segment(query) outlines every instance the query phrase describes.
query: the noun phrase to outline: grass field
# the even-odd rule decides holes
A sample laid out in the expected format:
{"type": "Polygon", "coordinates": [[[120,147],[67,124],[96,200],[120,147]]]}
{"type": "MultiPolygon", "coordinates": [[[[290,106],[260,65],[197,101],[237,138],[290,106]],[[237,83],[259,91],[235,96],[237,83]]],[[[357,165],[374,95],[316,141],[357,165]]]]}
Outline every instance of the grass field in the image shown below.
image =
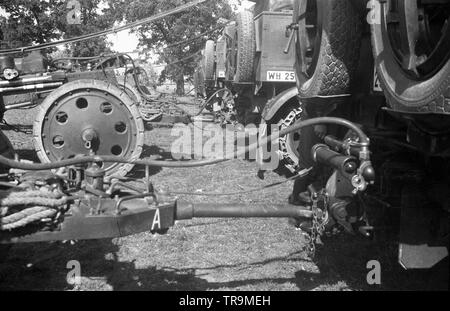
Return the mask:
{"type": "MultiPolygon", "coordinates": [[[[284,219],[199,219],[179,222],[165,235],[139,234],[122,238],[103,240],[79,241],[74,244],[58,242],[14,245],[0,264],[0,290],[265,290],[434,290],[448,290],[448,260],[433,269],[425,271],[403,271],[397,263],[396,258],[397,247],[395,239],[379,237],[371,242],[360,237],[343,234],[324,239],[324,245],[320,247],[314,259],[309,259],[304,252],[304,244],[301,233],[297,231],[284,219]],[[369,260],[377,260],[382,264],[381,285],[371,286],[366,283],[367,270],[366,265],[369,260]],[[66,283],[67,263],[71,260],[78,260],[81,264],[82,285],[73,286],[66,283]]],[[[215,192],[242,190],[281,180],[275,173],[268,173],[263,181],[256,176],[257,168],[255,164],[244,160],[235,160],[221,164],[200,168],[178,169],[154,169],[152,179],[157,187],[166,187],[172,190],[215,192]]],[[[290,182],[282,186],[244,195],[206,198],[184,196],[179,198],[193,202],[281,203],[286,202],[292,186],[290,182]]],[[[18,110],[6,113],[5,119],[11,124],[20,125],[20,130],[26,133],[3,129],[21,155],[33,158],[32,144],[30,132],[34,110],[18,110]]],[[[156,128],[145,133],[144,157],[170,151],[171,137],[169,128],[156,128]]],[[[135,176],[141,173],[136,169],[130,173],[135,176]]]]}

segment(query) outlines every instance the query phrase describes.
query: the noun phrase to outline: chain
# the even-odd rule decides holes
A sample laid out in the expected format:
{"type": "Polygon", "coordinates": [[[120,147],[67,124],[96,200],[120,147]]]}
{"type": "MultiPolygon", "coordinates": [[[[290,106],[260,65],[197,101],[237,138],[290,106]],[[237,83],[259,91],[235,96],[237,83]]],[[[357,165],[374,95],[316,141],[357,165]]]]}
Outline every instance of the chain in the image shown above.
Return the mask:
{"type": "Polygon", "coordinates": [[[325,225],[327,221],[327,206],[326,197],[323,193],[319,195],[324,199],[324,205],[323,209],[318,207],[319,197],[318,193],[312,193],[312,210],[313,214],[311,230],[307,239],[307,253],[310,258],[314,258],[315,256],[317,240],[322,236],[325,230],[325,225]]]}
{"type": "MultiPolygon", "coordinates": [[[[283,136],[280,136],[279,139],[279,151],[278,151],[283,158],[287,163],[288,166],[292,167],[293,171],[297,168],[298,164],[292,159],[287,151],[287,149],[286,145],[287,135],[283,136]]],[[[301,107],[299,107],[290,111],[290,112],[285,118],[281,120],[279,128],[282,130],[294,124],[296,120],[298,120],[300,117],[303,111],[301,107]]]]}

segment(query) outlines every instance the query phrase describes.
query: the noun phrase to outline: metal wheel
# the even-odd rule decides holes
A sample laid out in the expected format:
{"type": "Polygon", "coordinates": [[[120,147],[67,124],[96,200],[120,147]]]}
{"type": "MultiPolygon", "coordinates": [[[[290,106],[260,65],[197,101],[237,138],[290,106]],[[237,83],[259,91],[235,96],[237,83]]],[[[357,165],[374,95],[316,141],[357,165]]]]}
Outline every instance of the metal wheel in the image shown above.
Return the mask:
{"type": "MultiPolygon", "coordinates": [[[[135,104],[126,93],[113,85],[102,81],[85,79],[68,83],[53,91],[41,104],[33,126],[34,145],[39,159],[43,162],[53,162],[74,157],[80,154],[114,155],[134,160],[138,159],[142,151],[144,135],[144,128],[141,116],[135,104]]],[[[106,170],[106,176],[125,176],[132,168],[133,164],[105,163],[100,163],[101,167],[106,170]]]]}

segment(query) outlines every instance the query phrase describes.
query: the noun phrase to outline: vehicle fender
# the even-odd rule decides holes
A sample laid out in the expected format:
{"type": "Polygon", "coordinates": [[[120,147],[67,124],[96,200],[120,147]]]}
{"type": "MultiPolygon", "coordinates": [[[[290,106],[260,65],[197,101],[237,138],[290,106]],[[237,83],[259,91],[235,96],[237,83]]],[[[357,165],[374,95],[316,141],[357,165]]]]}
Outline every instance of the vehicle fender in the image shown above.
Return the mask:
{"type": "Polygon", "coordinates": [[[298,95],[298,91],[297,87],[292,87],[280,93],[279,94],[268,101],[265,106],[262,113],[262,119],[267,121],[273,118],[275,115],[283,106],[285,104],[291,99],[297,96],[298,95]]]}

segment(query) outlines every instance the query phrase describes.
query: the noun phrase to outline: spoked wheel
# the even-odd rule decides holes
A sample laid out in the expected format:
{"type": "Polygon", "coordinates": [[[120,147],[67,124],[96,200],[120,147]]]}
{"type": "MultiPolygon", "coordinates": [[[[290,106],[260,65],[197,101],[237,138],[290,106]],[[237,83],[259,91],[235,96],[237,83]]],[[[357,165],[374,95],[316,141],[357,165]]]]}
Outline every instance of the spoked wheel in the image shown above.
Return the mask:
{"type": "MultiPolygon", "coordinates": [[[[73,158],[81,154],[113,155],[123,157],[132,160],[137,160],[142,152],[144,133],[144,128],[141,116],[136,106],[127,94],[114,85],[99,80],[78,80],[66,84],[54,91],[42,102],[33,127],[35,149],[40,160],[45,163],[58,161],[73,158]]],[[[133,164],[107,163],[99,163],[105,171],[107,176],[125,176],[132,168],[133,164]]]]}
{"type": "Polygon", "coordinates": [[[371,26],[373,49],[378,74],[388,102],[391,107],[398,110],[416,112],[450,112],[450,2],[438,1],[398,0],[390,0],[379,4],[378,12],[381,20],[373,22],[371,26]]]}

